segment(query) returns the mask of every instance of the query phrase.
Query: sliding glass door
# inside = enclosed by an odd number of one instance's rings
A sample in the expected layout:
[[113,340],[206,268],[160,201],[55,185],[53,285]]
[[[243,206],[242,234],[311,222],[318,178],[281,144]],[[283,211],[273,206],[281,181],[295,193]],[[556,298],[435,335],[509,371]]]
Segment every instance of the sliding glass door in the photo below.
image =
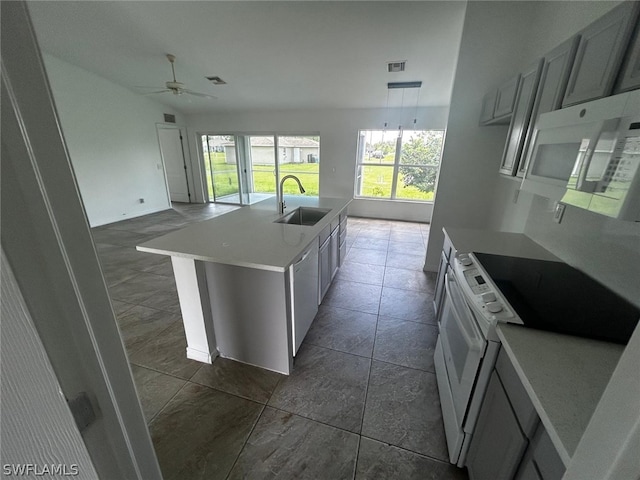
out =
[[[306,196],[319,196],[319,166],[320,156],[318,136],[250,135],[217,135],[201,134],[201,138],[206,187],[209,201],[244,205],[254,203],[275,195],[279,180],[287,175],[294,175],[299,178],[305,189]],[[284,193],[288,195],[301,195],[295,182],[287,182],[284,187]]]
[[239,173],[236,150],[236,140],[235,136],[229,135],[201,135],[204,164],[204,169],[206,176],[206,184],[209,201],[236,204],[242,204],[241,197],[241,190],[239,178]]

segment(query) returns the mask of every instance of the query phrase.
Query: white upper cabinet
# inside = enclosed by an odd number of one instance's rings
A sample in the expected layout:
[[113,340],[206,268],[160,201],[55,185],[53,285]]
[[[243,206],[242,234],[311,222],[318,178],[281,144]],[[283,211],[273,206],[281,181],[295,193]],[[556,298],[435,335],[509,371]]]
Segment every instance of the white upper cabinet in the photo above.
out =
[[483,99],[483,103],[480,118],[480,125],[503,124],[509,124],[516,100],[519,85],[520,75],[516,75],[504,83],[499,87],[488,92]]
[[524,144],[539,81],[542,64],[542,60],[540,60],[522,73],[516,98],[515,106],[513,112],[500,170],[501,173],[512,176],[516,173],[523,149]]
[[611,95],[628,44],[635,26],[640,6],[638,2],[626,1],[591,24],[580,32],[580,41],[562,105],[564,107]]
[[539,84],[527,131],[517,172],[517,177],[522,177],[526,169],[525,159],[531,146],[532,136],[540,115],[560,108],[562,103],[572,65],[574,60],[580,37],[577,35],[563,43],[544,56]]
[[617,93],[640,88],[640,22],[637,22],[633,43],[629,47],[625,59],[622,72],[619,78],[619,82],[616,91]]

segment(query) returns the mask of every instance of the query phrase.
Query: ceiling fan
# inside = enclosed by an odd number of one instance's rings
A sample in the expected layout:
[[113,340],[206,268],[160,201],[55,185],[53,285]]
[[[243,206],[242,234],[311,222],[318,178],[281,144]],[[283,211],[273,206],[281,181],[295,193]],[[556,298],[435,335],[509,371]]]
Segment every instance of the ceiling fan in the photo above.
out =
[[[211,99],[216,99],[217,97],[210,95],[193,91],[186,88],[183,83],[176,80],[174,63],[176,59],[175,55],[170,54],[166,54],[166,56],[171,65],[173,80],[165,82],[165,87],[166,88],[142,94],[145,95],[150,95],[166,93],[171,93],[175,95],[179,95],[186,94],[199,97]],[[150,89],[158,89],[163,87],[137,87],[135,88]]]

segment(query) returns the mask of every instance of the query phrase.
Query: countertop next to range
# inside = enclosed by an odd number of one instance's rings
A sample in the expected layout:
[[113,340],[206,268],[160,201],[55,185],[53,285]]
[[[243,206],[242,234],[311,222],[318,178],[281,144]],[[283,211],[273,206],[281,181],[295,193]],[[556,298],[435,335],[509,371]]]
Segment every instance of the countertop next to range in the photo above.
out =
[[[497,330],[503,346],[564,464],[568,465],[606,387],[624,349],[622,345],[531,329],[511,324],[499,324]],[[445,228],[446,233],[459,253],[474,251],[559,261],[554,255],[522,234],[467,229]]]
[[191,225],[185,228],[154,239],[137,246],[139,251],[180,257],[244,267],[283,272],[289,267],[349,203],[350,199],[319,197],[285,196],[287,207],[285,214],[300,206],[331,209],[315,226],[308,226],[274,223],[282,215],[277,212],[275,196],[249,206],[245,206],[223,215]]

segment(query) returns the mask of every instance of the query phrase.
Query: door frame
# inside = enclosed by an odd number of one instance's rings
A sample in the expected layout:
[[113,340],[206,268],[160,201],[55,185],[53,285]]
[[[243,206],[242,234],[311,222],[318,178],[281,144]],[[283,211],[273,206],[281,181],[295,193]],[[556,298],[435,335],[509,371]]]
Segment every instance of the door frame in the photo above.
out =
[[[29,354],[47,356],[60,385],[60,393],[67,399],[74,399],[84,392],[88,400],[87,410],[95,411],[95,418],[79,429],[99,478],[127,478],[161,480],[162,476],[136,390],[131,371],[119,331],[62,131],[26,1],[0,2],[2,81],[2,162],[1,243],[44,349],[34,348]],[[46,452],[49,446],[44,438],[29,438],[30,445]]]
[[176,124],[164,123],[156,123],[156,134],[158,142],[158,146],[165,180],[165,185],[168,203],[171,207],[171,198],[168,180],[166,163],[162,151],[162,147],[160,137],[160,130],[178,130],[181,137],[181,147],[183,158],[183,164],[185,168],[185,174],[187,185],[187,194],[189,199],[189,203],[195,203],[195,193],[194,189],[196,184],[194,178],[189,149],[185,127]]

